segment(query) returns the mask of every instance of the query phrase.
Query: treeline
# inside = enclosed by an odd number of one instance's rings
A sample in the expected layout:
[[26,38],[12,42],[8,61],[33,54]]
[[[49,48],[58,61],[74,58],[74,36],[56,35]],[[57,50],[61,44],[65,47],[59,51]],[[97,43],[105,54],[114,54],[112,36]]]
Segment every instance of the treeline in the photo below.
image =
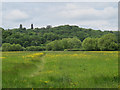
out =
[[45,49],[45,47],[38,46],[34,46],[26,47],[26,48],[21,46],[20,44],[16,44],[4,43],[2,46],[2,51],[44,51]]
[[69,50],[67,51],[72,50],[72,51],[76,50],[80,50],[95,51],[103,51],[114,50],[118,50],[120,48],[118,44],[116,36],[113,34],[107,34],[105,35],[100,38],[91,38],[89,37],[83,40],[83,42],[77,38],[64,38],[60,40],[56,40],[51,42],[47,44],[45,45],[47,46],[34,46],[26,47],[26,48],[21,46],[20,44],[16,44],[4,43],[2,46],[2,50],[5,51],[46,51],[44,50],[49,51],[62,51]]
[[46,50],[58,51],[69,50],[85,50],[89,51],[87,50],[94,51],[99,51],[99,50],[103,51],[114,50],[118,50],[119,47],[116,36],[113,34],[108,34],[106,35],[105,35],[100,38],[91,38],[89,37],[83,40],[83,41],[82,43],[79,39],[75,38],[67,38],[60,40],[56,40],[52,42],[47,44],[46,46]]
[[[41,28],[33,28],[29,29],[23,28],[9,29],[5,30],[2,28],[0,28],[2,31],[2,43],[3,51],[38,51],[51,50],[55,51],[72,50],[116,50],[116,46],[118,49],[119,45],[116,43],[120,43],[119,40],[120,42],[119,38],[117,38],[119,34],[117,31],[104,31],[89,29],[81,28],[77,26],[64,25],[62,26],[55,27],[49,26]],[[115,39],[116,40],[111,40],[110,37],[113,38],[114,35]],[[10,47],[6,49],[5,49],[8,45]],[[115,43],[110,44],[108,44],[112,42],[111,41]],[[14,47],[16,47],[16,49],[11,49]],[[17,49],[18,46],[21,49]],[[108,37],[106,36],[107,34],[108,36]],[[101,43],[105,42],[104,43],[104,44]],[[103,39],[104,37],[104,41]],[[1,47],[1,43],[0,45]],[[106,39],[108,40],[105,40]],[[110,45],[112,46],[109,46]]]

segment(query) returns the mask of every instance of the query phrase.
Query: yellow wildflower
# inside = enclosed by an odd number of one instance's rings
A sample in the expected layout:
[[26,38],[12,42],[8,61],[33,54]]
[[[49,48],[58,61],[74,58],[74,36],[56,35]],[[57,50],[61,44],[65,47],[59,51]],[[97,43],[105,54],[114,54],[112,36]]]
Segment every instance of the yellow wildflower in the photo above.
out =
[[45,53],[36,53],[34,54],[23,56],[23,58],[28,57],[28,58],[32,58],[40,56],[41,56]]
[[0,59],[7,58],[5,57],[0,57]]
[[50,81],[45,81],[43,82],[48,83]]

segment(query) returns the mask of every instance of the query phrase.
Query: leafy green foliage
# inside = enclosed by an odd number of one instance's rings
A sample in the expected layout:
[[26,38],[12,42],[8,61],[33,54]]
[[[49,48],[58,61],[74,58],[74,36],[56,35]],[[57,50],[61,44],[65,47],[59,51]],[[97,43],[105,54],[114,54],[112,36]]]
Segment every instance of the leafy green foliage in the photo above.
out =
[[98,43],[98,39],[96,38],[88,38],[90,37],[87,38],[83,41],[82,46],[84,50],[100,50],[98,48],[97,41]]
[[22,51],[24,49],[21,45],[17,44],[4,43],[2,46],[2,50],[5,51]]
[[[18,44],[25,48],[27,47],[32,48],[34,48],[31,46],[35,46],[35,48],[38,48],[38,46],[47,46],[46,49],[49,50],[59,50],[70,49],[74,49],[79,48],[80,51],[81,49],[81,43],[79,42],[83,42],[82,46],[84,50],[117,50],[117,43],[120,43],[119,37],[118,39],[119,33],[116,31],[104,31],[89,29],[81,28],[77,26],[64,25],[62,26],[53,27],[49,25],[45,28],[38,28],[28,29],[24,28],[12,29],[5,30],[2,28],[1,27],[2,33],[2,43]],[[109,37],[113,37],[110,35],[113,35],[117,37],[115,42],[114,43],[112,42],[111,44],[111,40],[107,40],[109,39]],[[111,34],[106,37],[101,37],[108,34]],[[96,44],[100,44],[98,45],[96,47]],[[75,39],[70,39],[70,38],[74,38]],[[96,38],[100,38],[99,40]],[[29,50],[31,49],[27,49],[25,50]],[[103,44],[104,41],[104,46]],[[32,49],[35,50],[37,49]],[[100,47],[97,47],[98,46]]]
[[117,42],[116,36],[113,34],[109,34],[102,36],[98,41],[98,46],[100,49],[101,50],[117,50],[118,47]]
[[10,29],[6,30],[2,29],[2,43],[9,43],[13,44],[13,43],[17,44],[21,44],[20,45],[25,47],[32,46],[41,46],[41,44],[44,44],[45,47],[45,44],[55,40],[59,40],[63,38],[71,38],[76,37],[82,41],[86,38],[88,37],[92,37],[96,38],[97,37],[101,37],[102,35],[110,33],[111,32],[103,32],[99,30],[94,30],[90,29],[80,28],[78,26],[74,26],[64,25],[65,26],[51,27],[43,28],[27,29],[24,28],[20,29],[21,28],[15,29]]
[[79,39],[75,38],[65,38],[61,40],[56,40],[47,44],[46,47],[47,50],[51,50],[56,51],[67,49],[80,48],[81,46],[81,41]]
[[10,51],[11,44],[9,43],[5,43],[3,44],[2,45],[2,50],[5,51]]
[[49,50],[58,51],[63,50],[63,49],[62,45],[61,40],[56,40],[52,42],[51,42],[46,45],[46,49]]

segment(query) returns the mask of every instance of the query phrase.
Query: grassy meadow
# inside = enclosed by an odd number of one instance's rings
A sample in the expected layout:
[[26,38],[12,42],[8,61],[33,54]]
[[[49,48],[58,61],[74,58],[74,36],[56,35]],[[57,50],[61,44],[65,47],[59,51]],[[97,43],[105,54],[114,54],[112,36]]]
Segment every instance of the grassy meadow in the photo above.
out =
[[113,88],[118,87],[118,52],[116,51],[57,51],[51,52],[53,51],[46,52],[48,51],[40,52],[28,52],[23,51],[19,52],[3,52],[2,55],[2,80],[3,88]]

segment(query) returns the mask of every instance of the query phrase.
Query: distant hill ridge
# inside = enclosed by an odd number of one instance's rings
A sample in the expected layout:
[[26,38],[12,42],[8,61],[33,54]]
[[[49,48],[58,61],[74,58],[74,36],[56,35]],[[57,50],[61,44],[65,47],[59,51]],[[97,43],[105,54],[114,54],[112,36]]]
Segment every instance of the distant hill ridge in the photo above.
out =
[[71,38],[76,37],[80,40],[82,41],[86,38],[89,37],[94,38],[98,38],[106,34],[112,33],[116,35],[117,36],[118,36],[118,32],[116,31],[105,31],[89,29],[81,28],[77,26],[69,25],[63,25],[55,27],[53,27],[49,25],[47,27],[39,28],[35,28],[34,29],[33,24],[31,24],[31,28],[27,29],[21,26],[19,28],[11,29],[3,30],[5,29],[1,28],[2,30],[2,43],[11,43],[11,44],[15,43],[16,44],[20,44],[20,45],[25,47],[33,45],[32,46],[46,45],[45,44],[55,40],[58,40],[64,38]]

